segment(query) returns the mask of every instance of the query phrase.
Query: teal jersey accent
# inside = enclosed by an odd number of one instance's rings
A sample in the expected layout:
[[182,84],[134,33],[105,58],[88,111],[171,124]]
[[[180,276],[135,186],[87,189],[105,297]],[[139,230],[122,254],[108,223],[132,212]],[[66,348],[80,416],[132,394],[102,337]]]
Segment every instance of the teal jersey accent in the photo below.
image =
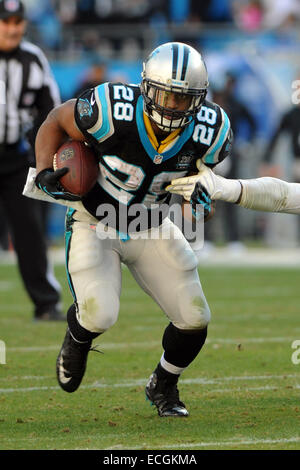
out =
[[224,120],[223,125],[220,130],[219,134],[209,149],[209,152],[204,156],[203,161],[205,163],[213,165],[218,163],[218,161],[215,157],[219,154],[218,153],[226,141],[227,138],[230,130],[230,122],[228,117],[226,113],[222,110],[222,112],[224,116]]

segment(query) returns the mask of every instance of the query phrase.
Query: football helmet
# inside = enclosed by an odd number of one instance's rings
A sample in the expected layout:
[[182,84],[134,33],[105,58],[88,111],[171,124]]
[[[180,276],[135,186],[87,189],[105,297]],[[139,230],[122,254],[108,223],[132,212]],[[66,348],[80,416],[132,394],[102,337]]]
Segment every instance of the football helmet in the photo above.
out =
[[[188,45],[177,42],[170,42],[157,47],[149,56],[143,65],[142,80],[140,87],[144,102],[144,110],[147,116],[156,123],[159,128],[164,131],[169,132],[187,125],[199,111],[207,93],[208,84],[208,78],[206,66],[200,54],[195,49]],[[183,110],[181,105],[180,110],[175,107],[167,107],[169,102],[169,98],[172,93],[176,100],[181,101],[186,104]]]

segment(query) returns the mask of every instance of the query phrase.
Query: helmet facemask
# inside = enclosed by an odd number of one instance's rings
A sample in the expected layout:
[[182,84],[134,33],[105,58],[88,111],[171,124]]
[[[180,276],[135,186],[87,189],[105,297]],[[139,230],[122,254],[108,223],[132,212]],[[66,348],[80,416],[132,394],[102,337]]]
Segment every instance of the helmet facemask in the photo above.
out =
[[[145,104],[145,111],[149,118],[153,120],[162,131],[169,132],[185,126],[189,124],[199,111],[207,93],[206,89],[199,90],[187,89],[173,85],[167,86],[159,82],[147,79],[144,79],[141,84],[141,89]],[[180,96],[188,99],[186,109],[182,110],[176,110],[166,107],[167,98],[169,93],[175,93],[180,101]]]

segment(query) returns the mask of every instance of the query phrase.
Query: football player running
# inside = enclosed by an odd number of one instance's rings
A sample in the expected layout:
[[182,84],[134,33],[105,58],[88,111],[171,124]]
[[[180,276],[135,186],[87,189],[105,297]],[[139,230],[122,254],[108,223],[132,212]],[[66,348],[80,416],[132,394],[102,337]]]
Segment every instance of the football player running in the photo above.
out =
[[290,183],[277,178],[269,177],[263,177],[251,179],[227,179],[214,173],[211,169],[204,165],[200,161],[196,163],[199,171],[197,175],[188,177],[175,179],[166,189],[173,193],[179,194],[187,200],[210,207],[211,200],[223,200],[223,201],[237,204],[245,208],[261,211],[295,214],[300,214],[300,183]]
[[[156,227],[151,226],[153,206],[169,205],[171,194],[164,188],[176,178],[197,173],[197,159],[212,168],[225,158],[230,151],[232,136],[228,116],[219,106],[206,100],[208,81],[206,66],[200,54],[188,45],[174,42],[161,45],[152,52],[144,63],[141,84],[105,83],[86,91],[76,100],[70,100],[53,110],[40,128],[36,141],[37,169],[36,185],[55,198],[64,198],[58,183],[63,170],[53,171],[53,156],[61,144],[68,138],[87,142],[95,151],[99,159],[100,175],[95,187],[76,204],[68,210],[66,222],[66,253],[68,280],[74,300],[67,313],[68,327],[57,361],[57,379],[64,391],[73,392],[79,387],[85,372],[87,358],[93,339],[107,330],[117,321],[121,288],[121,262],[127,265],[139,285],[162,309],[169,321],[162,338],[163,353],[146,386],[146,396],[156,405],[159,416],[189,416],[185,404],[180,400],[177,386],[178,378],[198,355],[206,340],[210,311],[198,276],[196,256],[180,230],[173,224],[165,212]],[[130,210],[136,203],[145,208],[149,217],[148,226],[142,229],[149,237],[133,237],[128,229],[132,218]],[[121,224],[119,217],[109,222],[109,228],[114,231],[115,237],[100,236],[107,230],[103,205],[114,208],[118,216],[122,212],[126,216]]]

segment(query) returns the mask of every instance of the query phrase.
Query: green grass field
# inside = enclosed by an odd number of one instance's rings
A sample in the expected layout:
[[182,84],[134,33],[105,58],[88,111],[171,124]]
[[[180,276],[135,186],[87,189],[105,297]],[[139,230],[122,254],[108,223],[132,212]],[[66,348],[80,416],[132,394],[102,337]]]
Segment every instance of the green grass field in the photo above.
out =
[[[180,385],[181,397],[190,411],[190,417],[186,419],[159,418],[155,409],[145,400],[144,389],[147,379],[161,356],[161,336],[167,321],[158,307],[138,287],[128,271],[124,270],[121,308],[118,323],[97,341],[104,354],[90,353],[87,371],[79,390],[73,394],[67,394],[58,387],[55,376],[55,362],[66,328],[64,323],[33,323],[30,303],[20,281],[16,267],[12,265],[0,265],[0,339],[6,343],[6,364],[0,364],[0,449],[156,449],[165,450],[228,449],[300,449],[300,366],[292,363],[292,342],[300,338],[299,304],[300,292],[300,269],[278,268],[200,268],[201,281],[212,311],[212,316],[207,343],[198,357],[182,377]],[[71,301],[63,266],[57,266],[56,273],[64,288],[65,309]]]

